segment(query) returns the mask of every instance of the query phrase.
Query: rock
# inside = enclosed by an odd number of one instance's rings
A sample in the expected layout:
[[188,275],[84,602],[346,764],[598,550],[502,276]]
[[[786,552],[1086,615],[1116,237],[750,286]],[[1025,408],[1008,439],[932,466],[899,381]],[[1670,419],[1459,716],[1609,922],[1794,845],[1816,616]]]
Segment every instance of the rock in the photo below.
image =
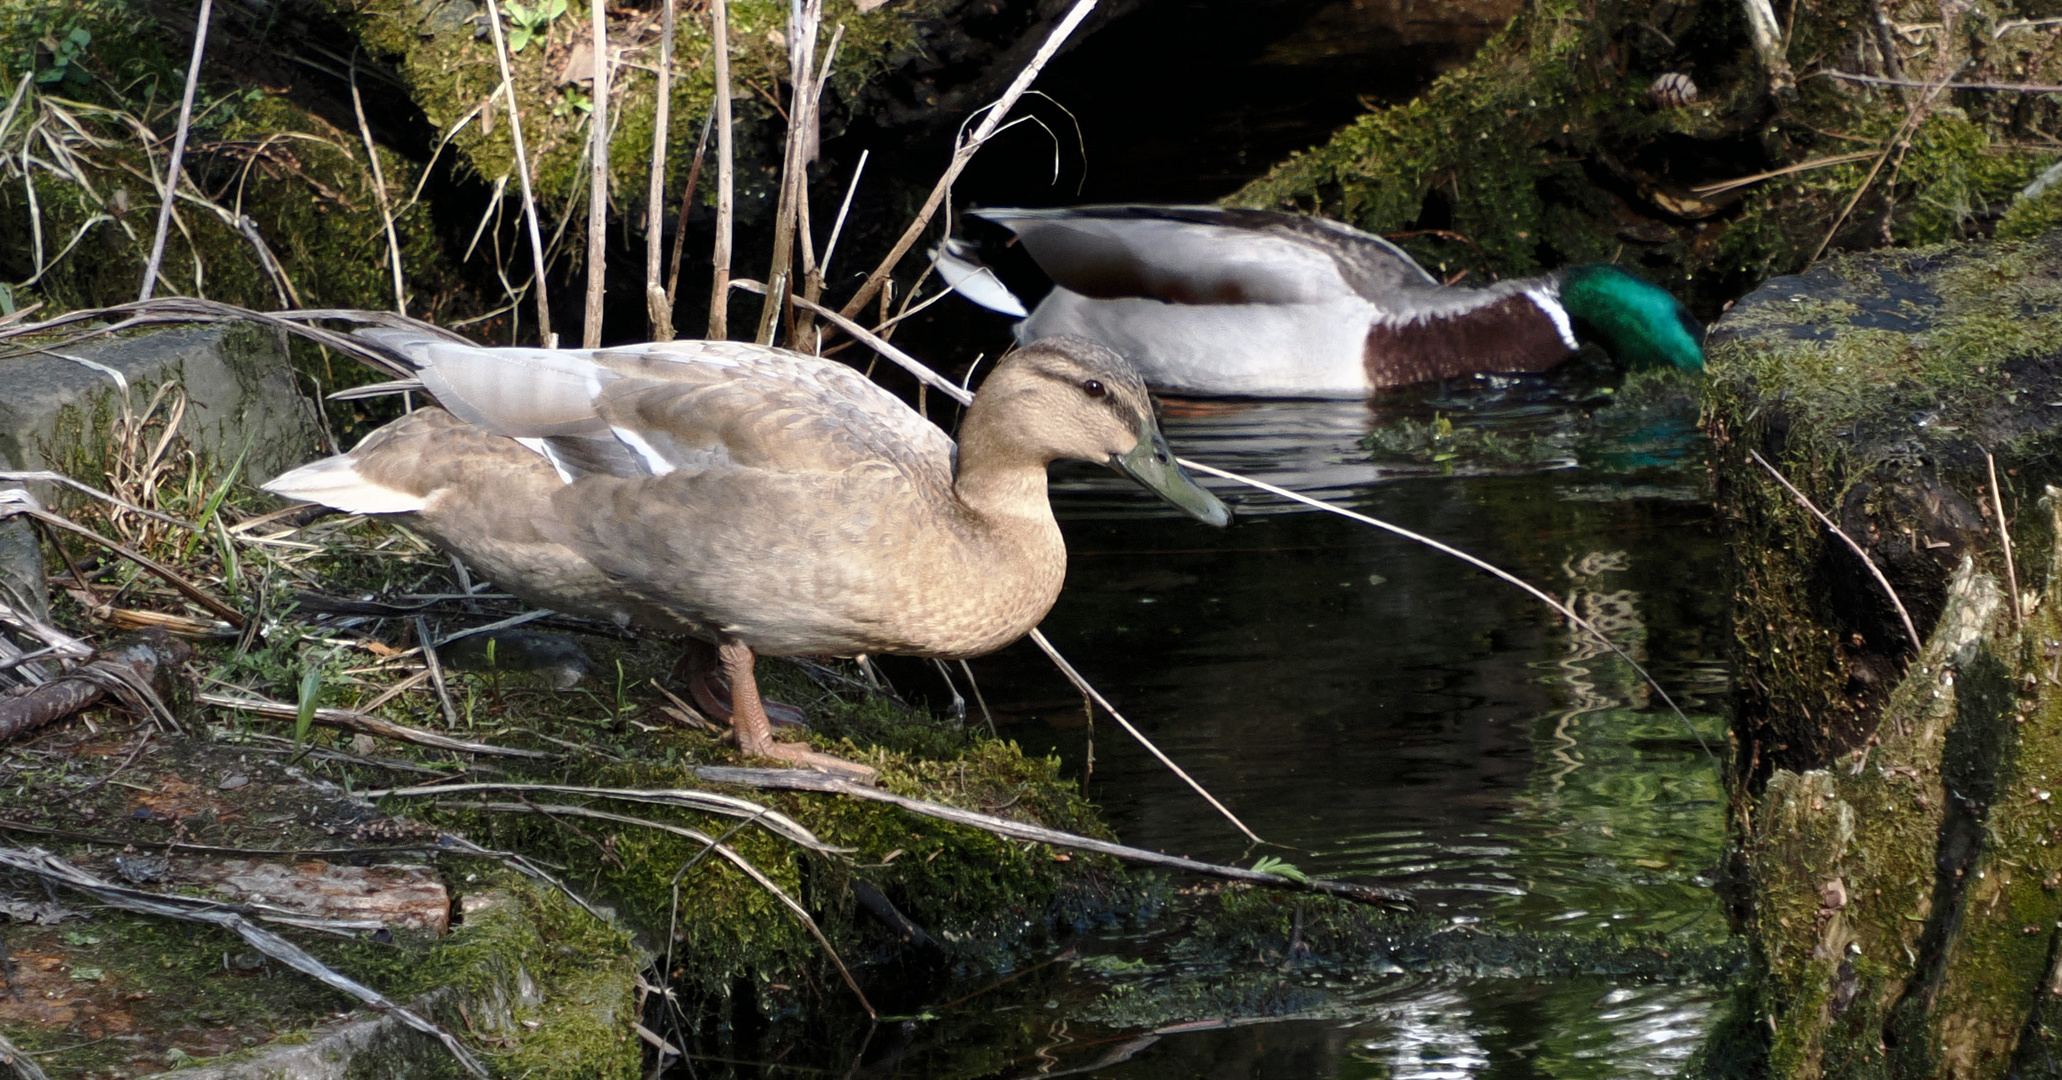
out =
[[[1760,971],[1718,1039],[1757,1040],[1768,1076],[1994,1078],[2043,1072],[2045,1032],[2062,1020],[2062,1003],[2046,990],[2062,935],[2062,899],[2045,883],[2062,879],[2062,818],[2050,796],[2062,766],[2062,460],[2062,232],[2037,239],[1951,245],[1838,258],[1801,275],[1775,278],[1738,303],[1713,331],[1706,415],[1720,515],[1732,552],[1736,691],[1731,801],[1744,887],[1739,911]],[[1853,541],[1851,547],[1780,486],[1770,469],[1783,473]],[[1711,1061],[1741,1051],[1713,1046]]]
[[131,337],[92,340],[53,348],[50,352],[0,360],[0,455],[22,470],[65,470],[84,482],[97,483],[98,477],[71,467],[94,459],[110,418],[120,412],[124,384],[133,409],[143,409],[158,385],[177,380],[189,401],[181,427],[195,449],[229,463],[249,445],[242,479],[259,483],[314,456],[322,441],[320,421],[313,403],[301,393],[283,341],[276,334],[255,327],[217,324],[162,330]]

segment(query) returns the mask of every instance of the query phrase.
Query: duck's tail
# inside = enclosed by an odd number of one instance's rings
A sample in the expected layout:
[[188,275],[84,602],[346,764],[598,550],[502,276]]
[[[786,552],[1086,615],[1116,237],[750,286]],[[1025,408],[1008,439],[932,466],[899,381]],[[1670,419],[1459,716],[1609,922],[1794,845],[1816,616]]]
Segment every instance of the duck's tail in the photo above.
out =
[[1027,308],[1001,281],[991,269],[980,261],[974,246],[961,239],[949,237],[930,253],[935,266],[950,288],[976,304],[1012,317],[1023,318],[1029,314]]

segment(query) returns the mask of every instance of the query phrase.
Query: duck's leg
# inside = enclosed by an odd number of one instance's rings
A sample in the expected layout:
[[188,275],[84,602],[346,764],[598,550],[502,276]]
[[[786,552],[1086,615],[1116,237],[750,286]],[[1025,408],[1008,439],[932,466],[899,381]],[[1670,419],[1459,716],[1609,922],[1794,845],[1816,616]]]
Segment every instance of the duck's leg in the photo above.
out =
[[[682,655],[669,677],[672,682],[686,685],[690,697],[705,713],[719,721],[730,722],[733,716],[729,687],[720,676],[721,666],[714,646],[698,638],[688,638]],[[762,699],[761,704],[772,724],[777,727],[809,728],[807,717],[801,708],[775,701]]]
[[724,641],[717,648],[730,682],[731,719],[740,750],[747,755],[777,759],[828,772],[870,784],[878,775],[872,768],[815,751],[804,745],[778,742],[772,738],[771,725],[759,695],[754,674],[755,656],[749,647],[738,641]]

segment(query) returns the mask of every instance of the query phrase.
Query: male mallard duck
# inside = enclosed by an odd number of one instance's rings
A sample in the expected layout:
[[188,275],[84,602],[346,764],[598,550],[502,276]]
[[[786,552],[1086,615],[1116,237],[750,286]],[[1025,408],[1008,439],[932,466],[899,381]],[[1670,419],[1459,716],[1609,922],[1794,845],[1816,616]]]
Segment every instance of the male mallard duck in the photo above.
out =
[[[1533,372],[1552,368],[1592,340],[1627,366],[1670,365],[1693,370],[1703,367],[1702,330],[1670,293],[1613,266],[1588,265],[1477,288],[1445,287],[1393,244],[1335,221],[1278,212],[1214,208],[1119,205],[1053,209],[985,209],[967,213],[1010,229],[1057,286],[1017,328],[1020,341],[1060,333],[1082,335],[1126,354],[1155,389],[1184,394],[1289,397],[1361,397],[1373,390],[1481,372]],[[1022,317],[1026,311],[961,241],[950,241],[937,255],[944,278],[976,303]]]
[[963,416],[959,443],[849,366],[769,347],[726,341],[686,341],[591,350],[488,349],[397,330],[361,332],[418,367],[420,381],[444,407],[421,409],[370,434],[353,450],[277,476],[265,490],[355,513],[400,515],[508,591],[539,606],[713,640],[732,683],[733,724],[744,753],[846,772],[855,766],[773,738],[753,677],[754,655],[897,653],[957,659],[991,652],[1029,632],[1057,599],[1067,555],[1047,497],[1047,463],[1064,456],[1112,465],[1199,519],[1224,526],[1230,512],[1174,464],[1138,373],[1113,351],[1082,339],[1059,338],[1031,343],[998,363]]

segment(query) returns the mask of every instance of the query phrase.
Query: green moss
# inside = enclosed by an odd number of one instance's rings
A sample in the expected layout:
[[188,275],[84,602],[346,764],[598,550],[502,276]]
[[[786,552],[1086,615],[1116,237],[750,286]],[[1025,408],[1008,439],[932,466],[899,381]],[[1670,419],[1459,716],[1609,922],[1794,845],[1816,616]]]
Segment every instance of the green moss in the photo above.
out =
[[[1812,168],[1723,193],[1697,195],[1695,184],[1734,179],[1757,154],[1780,166],[1828,158],[1894,134],[1906,115],[1883,95],[1821,79],[1805,79],[1797,99],[1765,124],[1756,119],[1764,86],[1737,7],[1711,4],[1661,11],[1603,0],[1533,0],[1469,64],[1442,77],[1412,102],[1373,110],[1313,149],[1292,156],[1230,198],[1227,204],[1323,213],[1379,234],[1439,227],[1469,238],[1472,248],[1422,234],[1402,243],[1441,273],[1470,267],[1509,277],[1568,263],[1637,261],[1675,292],[1697,293],[1714,308],[1748,282],[1800,267],[1871,170],[1869,161]],[[1874,190],[1890,193],[1890,228],[1899,242],[1932,242],[1959,235],[2006,203],[2037,167],[2042,156],[1998,137],[2014,120],[1940,106],[1930,114]],[[1860,0],[1824,0],[1793,21],[1789,50],[1793,63],[1850,50],[1855,29],[1871,16]],[[1642,94],[1657,75],[1694,67],[1701,96],[1687,106],[1658,108]],[[1660,46],[1653,18],[1672,19],[1668,49]],[[1654,222],[1660,234],[1627,233],[1627,222]],[[1878,198],[1856,211],[1880,219],[1885,209]],[[1863,243],[1864,221],[1857,215],[1845,228]]]

